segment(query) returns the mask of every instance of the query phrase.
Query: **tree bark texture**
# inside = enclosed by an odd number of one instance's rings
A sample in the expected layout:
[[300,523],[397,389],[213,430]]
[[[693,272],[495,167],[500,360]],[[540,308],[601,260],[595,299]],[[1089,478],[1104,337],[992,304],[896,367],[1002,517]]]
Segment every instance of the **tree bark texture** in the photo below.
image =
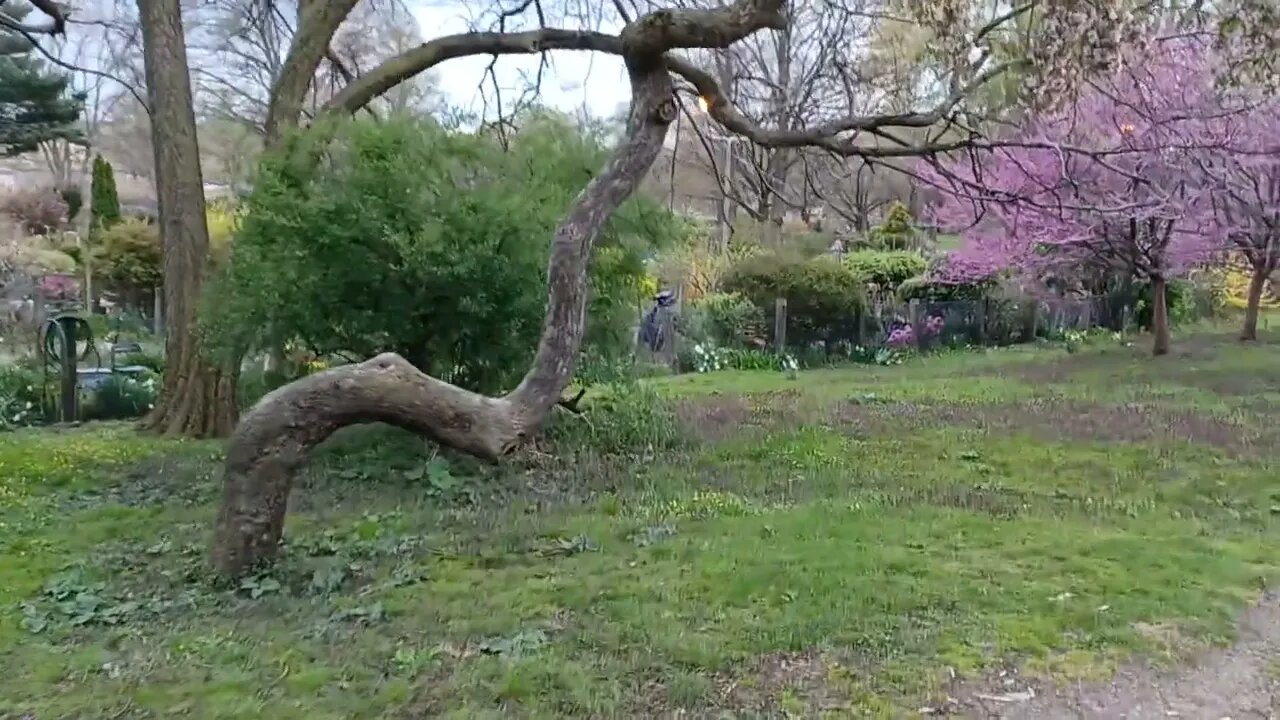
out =
[[1169,353],[1171,341],[1167,302],[1167,280],[1162,276],[1157,275],[1151,278],[1152,290],[1152,314],[1153,356],[1160,356]]
[[1263,291],[1270,273],[1265,267],[1254,268],[1249,285],[1247,295],[1244,321],[1240,337],[1241,341],[1255,341],[1257,337],[1257,328]]
[[209,248],[201,170],[180,0],[138,0],[144,47],[144,62],[149,98],[161,236],[163,245],[166,336],[166,369],[161,401],[143,422],[143,427],[170,436],[208,437],[229,435],[235,424],[235,371],[223,371],[203,357],[195,322]]
[[218,573],[233,577],[276,557],[293,478],[311,450],[339,428],[357,423],[384,422],[417,432],[444,445],[496,462],[540,428],[570,381],[584,332],[587,289],[586,274],[591,249],[608,218],[637,188],[659,154],[668,127],[676,115],[671,78],[659,55],[626,55],[633,92],[626,136],[605,168],[578,195],[555,234],[548,264],[548,302],[544,327],[532,367],[515,390],[500,399],[479,395],[423,374],[398,355],[384,354],[359,364],[335,368],[312,375],[270,393],[244,415],[232,438],[226,459],[224,497],[216,523],[211,561]]

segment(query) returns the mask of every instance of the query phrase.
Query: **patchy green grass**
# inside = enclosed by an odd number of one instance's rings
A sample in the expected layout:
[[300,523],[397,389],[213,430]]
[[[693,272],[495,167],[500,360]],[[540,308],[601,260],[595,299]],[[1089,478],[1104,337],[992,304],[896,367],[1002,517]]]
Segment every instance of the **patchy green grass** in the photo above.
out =
[[498,470],[435,454],[418,439],[381,427],[348,429],[321,450],[294,498],[283,559],[275,569],[226,588],[207,575],[204,553],[217,499],[217,445],[141,439],[124,426],[0,436],[0,703],[0,715],[46,717],[371,718],[394,717],[651,717],[686,709],[696,714],[899,716],[946,692],[949,679],[1018,663],[1027,672],[1077,677],[1104,673],[1132,652],[1172,663],[1204,643],[1225,640],[1241,607],[1277,580],[1280,507],[1280,346],[1239,347],[1222,335],[1184,340],[1173,357],[1152,361],[1136,349],[1105,342],[1073,354],[1048,347],[946,355],[888,368],[852,368],[799,374],[733,373],[675,378],[599,394],[585,418],[560,417],[545,446]]

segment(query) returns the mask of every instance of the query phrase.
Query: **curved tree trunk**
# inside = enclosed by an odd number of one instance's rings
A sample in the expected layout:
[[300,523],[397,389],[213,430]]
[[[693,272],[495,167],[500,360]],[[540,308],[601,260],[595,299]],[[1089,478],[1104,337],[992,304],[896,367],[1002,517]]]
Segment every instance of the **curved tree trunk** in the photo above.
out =
[[1254,268],[1248,289],[1244,321],[1240,337],[1241,341],[1255,341],[1257,337],[1257,328],[1262,296],[1269,273],[1264,267]]
[[226,460],[224,497],[217,520],[211,558],[217,572],[234,577],[275,556],[281,538],[286,507],[294,475],[314,447],[342,426],[381,421],[417,432],[445,445],[494,462],[514,449],[541,426],[571,380],[585,325],[587,267],[591,249],[608,218],[637,188],[659,153],[668,127],[676,115],[672,84],[666,66],[656,54],[632,54],[626,58],[633,89],[627,134],[604,170],[579,193],[555,235],[548,265],[548,306],[542,335],[532,367],[516,389],[500,399],[479,395],[423,374],[398,355],[385,354],[359,364],[331,369],[302,379],[268,394],[243,417],[232,439]]
[[238,368],[220,369],[203,357],[196,325],[196,311],[200,299],[209,247],[203,186],[186,47],[179,0],[138,0],[144,47],[145,72],[149,96],[159,214],[164,260],[166,369],[160,403],[143,422],[143,428],[173,436],[211,437],[228,435],[234,427],[236,415],[235,387]]
[[1169,353],[1171,341],[1167,303],[1167,282],[1163,276],[1155,276],[1151,278],[1153,307],[1152,314],[1153,355],[1159,356]]

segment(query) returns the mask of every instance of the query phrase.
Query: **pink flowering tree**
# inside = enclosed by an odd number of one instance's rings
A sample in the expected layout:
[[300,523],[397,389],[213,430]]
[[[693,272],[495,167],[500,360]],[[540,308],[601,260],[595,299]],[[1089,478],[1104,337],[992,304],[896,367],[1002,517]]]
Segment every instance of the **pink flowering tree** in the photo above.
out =
[[1200,186],[1200,204],[1213,213],[1215,227],[1230,259],[1243,261],[1250,273],[1245,315],[1240,337],[1246,341],[1256,340],[1260,303],[1267,280],[1280,268],[1280,98],[1265,95],[1255,98],[1241,98],[1250,107],[1244,112],[1227,114],[1205,127],[1206,134],[1214,139],[1214,146],[1186,155],[1187,172],[1197,178]]
[[1234,114],[1220,102],[1211,45],[1191,36],[1153,42],[1144,52],[1127,54],[1107,76],[1091,82],[1071,104],[1030,117],[1020,131],[990,143],[988,151],[975,157],[924,162],[921,177],[945,192],[933,211],[935,223],[962,234],[965,242],[936,272],[942,281],[981,280],[1005,269],[1041,279],[1099,267],[1151,284],[1153,354],[1168,353],[1170,340],[1166,292],[1168,281],[1216,257],[1222,235],[1219,218],[1205,199],[1200,178],[1187,170],[1187,153],[1216,151],[1221,140],[1203,130],[1223,114]]

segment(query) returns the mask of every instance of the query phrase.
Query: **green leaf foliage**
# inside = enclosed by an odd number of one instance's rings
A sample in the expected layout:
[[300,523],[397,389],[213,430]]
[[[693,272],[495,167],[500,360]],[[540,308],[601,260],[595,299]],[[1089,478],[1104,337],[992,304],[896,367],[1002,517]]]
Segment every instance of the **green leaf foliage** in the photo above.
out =
[[121,219],[121,212],[112,165],[99,154],[93,159],[90,194],[91,232],[98,233],[111,227]]
[[903,301],[918,300],[936,302],[965,301],[979,301],[986,297],[996,286],[996,281],[991,279],[970,283],[959,284],[938,282],[925,273],[905,280],[897,288],[897,297]]
[[769,318],[773,317],[776,298],[787,298],[787,344],[801,346],[838,336],[849,326],[856,322],[865,305],[863,282],[847,265],[831,256],[819,256],[802,262],[773,253],[762,253],[734,265],[722,285],[726,291],[739,293],[753,301]]
[[765,337],[766,317],[761,308],[749,299],[737,293],[710,293],[689,303],[680,318],[680,330],[685,337],[695,342],[711,342],[717,345],[734,346],[742,344],[750,339]]
[[928,266],[926,261],[919,253],[908,251],[895,251],[863,250],[846,255],[844,261],[848,268],[866,284],[873,284],[882,288],[895,289],[902,283],[925,272]]
[[113,290],[125,292],[148,290],[162,285],[163,257],[158,227],[142,219],[130,218],[119,222],[102,232],[99,238],[100,244],[95,250],[95,262],[99,264],[99,273]]
[[11,156],[34,151],[41,142],[59,139],[82,143],[83,133],[77,125],[83,110],[84,94],[69,92],[70,76],[49,71],[40,59],[24,54],[0,55],[0,154]]
[[[215,344],[227,348],[261,348],[295,339],[319,354],[358,358],[384,351],[397,351],[427,373],[484,393],[511,387],[528,367],[540,333],[546,301],[546,266],[552,234],[573,198],[605,162],[606,150],[598,139],[551,115],[532,115],[505,151],[493,136],[447,131],[429,120],[395,117],[381,121],[345,120],[322,123],[289,138],[282,150],[264,157],[226,268],[213,287],[205,318]],[[646,254],[678,230],[674,219],[660,207],[633,199],[614,215],[592,255],[589,278],[591,291],[586,352],[595,356],[630,352]]]
[[917,237],[910,211],[902,202],[895,202],[890,207],[881,225],[872,229],[865,244],[870,249],[893,251],[898,251],[910,249],[916,244]]

